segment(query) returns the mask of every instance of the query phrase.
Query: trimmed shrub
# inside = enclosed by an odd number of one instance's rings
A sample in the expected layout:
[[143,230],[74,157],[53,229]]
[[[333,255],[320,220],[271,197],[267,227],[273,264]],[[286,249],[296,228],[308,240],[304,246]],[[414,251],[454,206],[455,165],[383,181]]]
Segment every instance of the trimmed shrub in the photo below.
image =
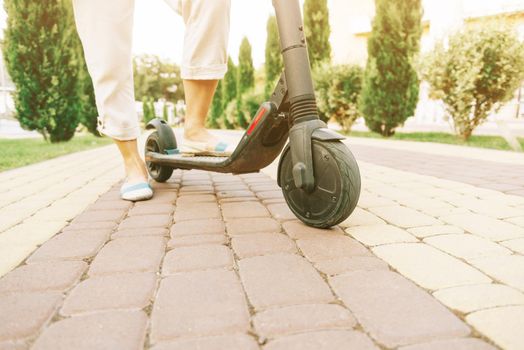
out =
[[462,139],[467,140],[471,135],[475,128],[484,122],[491,112],[495,112],[506,102],[512,98],[513,94],[524,80],[524,45],[520,43],[515,33],[500,26],[490,25],[480,28],[470,29],[451,35],[447,48],[442,44],[437,45],[434,51],[424,58],[422,64],[422,77],[430,84],[430,94],[432,98],[440,99],[444,102],[447,111],[453,119],[455,131]]
[[419,52],[422,29],[421,21],[422,17],[422,9],[421,0],[376,0],[376,14],[373,22],[371,35],[368,41],[368,58],[360,103],[360,108],[369,129],[386,137],[393,136],[396,128],[402,125],[408,117],[413,116],[418,102],[419,88],[419,80],[414,65],[415,55]]
[[317,102],[320,115],[323,120],[327,121],[332,118],[341,126],[343,130],[349,132],[353,124],[360,114],[358,110],[358,102],[362,86],[363,70],[360,66],[354,65],[342,65],[332,66],[324,64],[317,67],[314,71],[313,75],[316,88]]
[[265,63],[264,67],[265,71],[265,95],[266,99],[269,98],[275,86],[277,80],[280,76],[283,70],[283,60],[281,52],[280,43],[276,18],[275,16],[270,16],[267,22],[267,37],[265,51]]
[[49,0],[44,2],[28,0],[5,0],[4,5],[8,16],[3,49],[7,69],[16,87],[14,98],[17,119],[24,128],[37,131],[52,142],[68,141],[72,138],[79,123],[79,115],[82,108],[82,102],[79,96],[79,80],[78,73],[81,66],[71,4],[62,0]]

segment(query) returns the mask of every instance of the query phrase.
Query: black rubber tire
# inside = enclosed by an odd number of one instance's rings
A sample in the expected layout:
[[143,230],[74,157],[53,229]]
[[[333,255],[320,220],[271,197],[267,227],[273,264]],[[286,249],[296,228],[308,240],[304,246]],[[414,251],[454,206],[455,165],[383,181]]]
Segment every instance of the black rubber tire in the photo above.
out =
[[[149,175],[157,182],[162,183],[167,181],[172,175],[174,169],[170,167],[164,166],[150,162],[145,161]],[[157,131],[153,131],[148,137],[146,141],[145,148],[145,152],[151,151],[159,153],[165,154],[165,148],[159,135]]]
[[336,225],[347,219],[354,210],[358,202],[361,188],[361,179],[358,165],[354,157],[347,147],[341,141],[321,141],[313,140],[312,144],[315,181],[315,190],[311,193],[296,188],[293,178],[291,153],[289,146],[284,150],[281,160],[280,173],[278,174],[284,197],[291,211],[303,222],[309,226],[320,228],[328,228]]

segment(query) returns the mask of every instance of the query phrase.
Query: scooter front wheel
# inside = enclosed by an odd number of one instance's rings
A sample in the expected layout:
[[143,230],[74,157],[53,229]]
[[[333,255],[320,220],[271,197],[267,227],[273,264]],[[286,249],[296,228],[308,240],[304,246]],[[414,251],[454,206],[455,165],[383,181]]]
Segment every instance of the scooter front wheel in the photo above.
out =
[[328,228],[338,224],[346,219],[352,213],[356,206],[360,195],[361,181],[359,169],[355,159],[347,147],[339,141],[324,141],[312,140],[312,149],[315,184],[314,190],[310,193],[296,187],[292,172],[293,164],[289,145],[284,151],[280,161],[279,182],[282,188],[284,197],[290,209],[301,221],[310,226],[321,228]]
[[[147,170],[151,177],[156,181],[160,183],[166,182],[172,175],[173,171],[173,168],[164,166],[148,161],[146,161]],[[165,154],[165,148],[163,143],[157,131],[153,131],[148,137],[145,146],[145,152],[154,152],[158,153]]]

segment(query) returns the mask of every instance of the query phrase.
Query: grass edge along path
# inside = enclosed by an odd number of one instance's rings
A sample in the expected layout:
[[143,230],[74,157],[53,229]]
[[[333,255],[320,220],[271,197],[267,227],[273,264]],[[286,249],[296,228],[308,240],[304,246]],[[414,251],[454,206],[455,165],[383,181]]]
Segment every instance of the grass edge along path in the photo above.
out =
[[71,140],[67,142],[55,143],[46,142],[45,140],[40,138],[30,139],[25,138],[21,139],[0,139],[0,172],[29,165],[72,153],[86,150],[104,146],[111,144],[112,140],[106,137],[98,137],[88,134],[82,134],[76,136]]
[[[360,131],[352,131],[344,133],[344,134],[351,137],[355,137],[381,139],[424,142],[430,142],[463,146],[482,148],[501,150],[512,151],[512,149],[503,137],[499,136],[477,135],[472,135],[468,141],[464,141],[455,135],[449,133],[439,132],[418,132],[400,133],[398,132],[390,138],[385,138],[378,134],[372,132]],[[518,138],[519,142],[524,150],[524,138]]]

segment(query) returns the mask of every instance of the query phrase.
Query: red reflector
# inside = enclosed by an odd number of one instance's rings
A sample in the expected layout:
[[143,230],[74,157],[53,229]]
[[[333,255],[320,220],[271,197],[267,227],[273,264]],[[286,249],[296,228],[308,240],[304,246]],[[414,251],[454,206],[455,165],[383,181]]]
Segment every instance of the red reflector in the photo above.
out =
[[261,108],[261,109],[249,127],[247,131],[247,135],[251,135],[251,134],[254,130],[256,127],[256,126],[260,121],[262,117],[266,112],[266,110],[265,108]]

